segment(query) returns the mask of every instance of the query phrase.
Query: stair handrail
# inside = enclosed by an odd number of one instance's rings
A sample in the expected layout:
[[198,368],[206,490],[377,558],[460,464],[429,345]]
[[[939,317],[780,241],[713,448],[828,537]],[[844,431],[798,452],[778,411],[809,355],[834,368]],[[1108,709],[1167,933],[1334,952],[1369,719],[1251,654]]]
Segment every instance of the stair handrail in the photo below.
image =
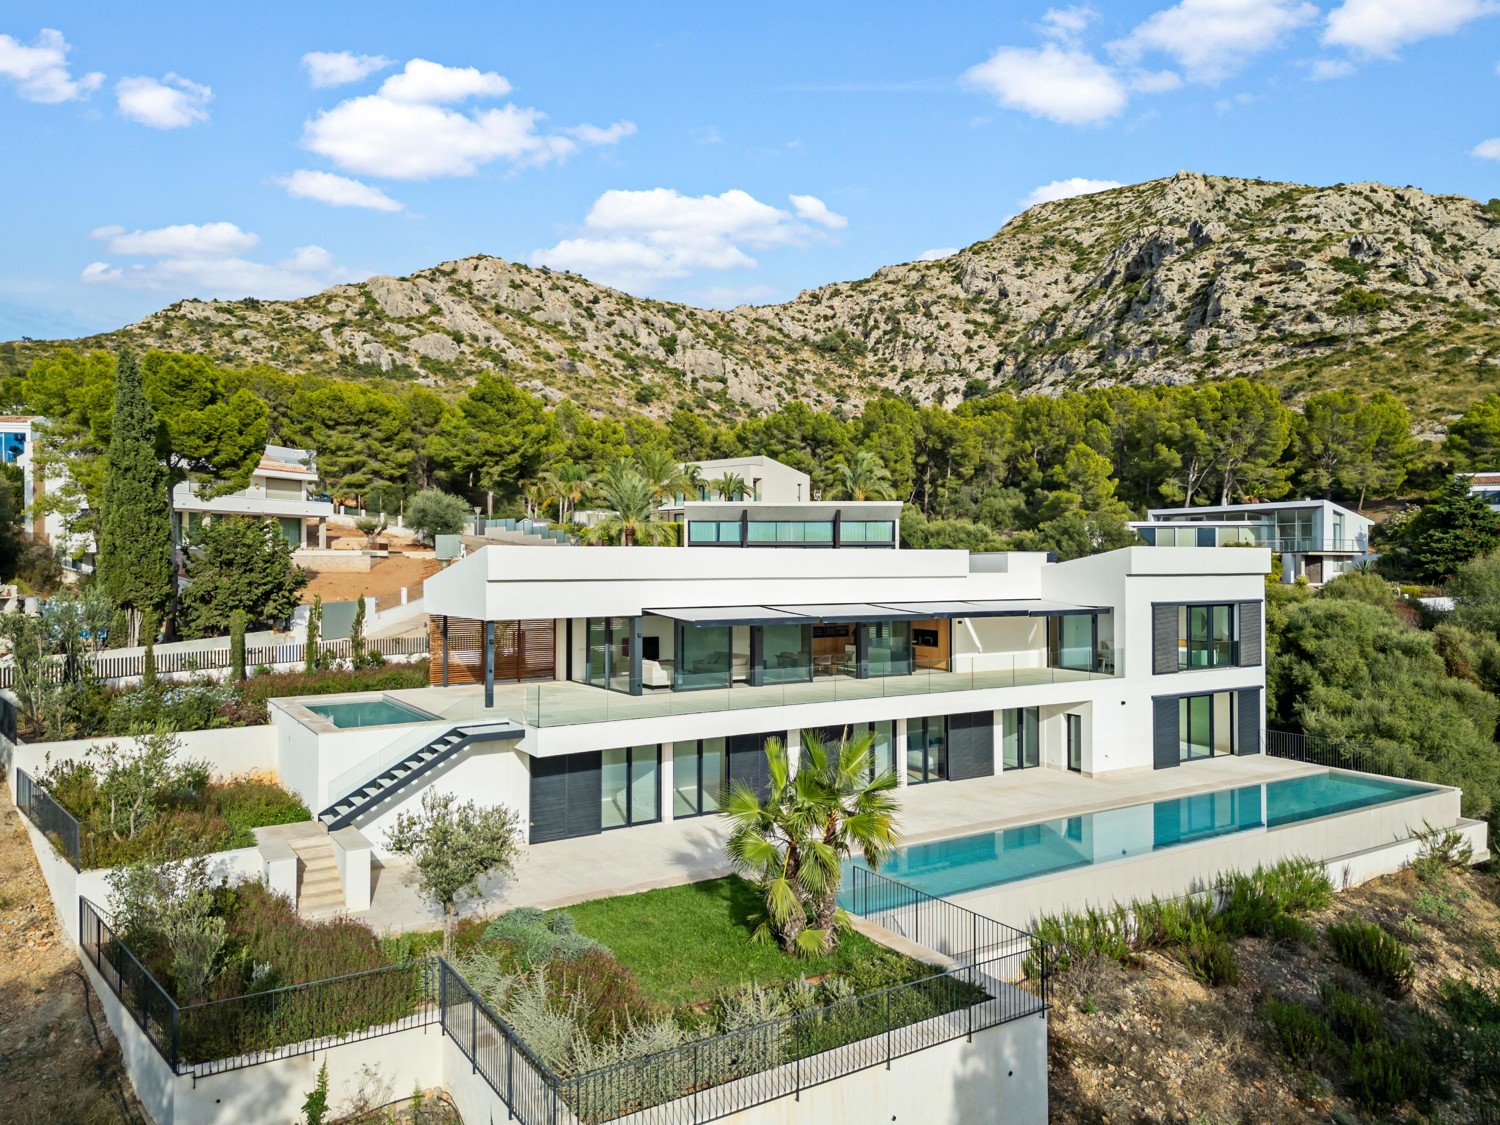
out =
[[324,815],[345,798],[412,754],[445,737],[464,724],[436,717],[431,723],[425,723],[405,736],[370,755],[330,780],[328,803],[318,815]]

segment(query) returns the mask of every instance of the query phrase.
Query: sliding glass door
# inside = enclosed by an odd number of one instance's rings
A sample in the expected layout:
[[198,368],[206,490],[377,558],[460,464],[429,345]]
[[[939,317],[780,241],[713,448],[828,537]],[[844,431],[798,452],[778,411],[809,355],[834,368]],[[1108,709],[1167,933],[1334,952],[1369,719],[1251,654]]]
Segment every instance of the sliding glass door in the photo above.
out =
[[1069,713],[1064,716],[1066,728],[1067,754],[1067,769],[1076,772],[1082,772],[1082,740],[1081,715],[1074,713]]
[[725,784],[724,754],[726,742],[722,737],[675,743],[673,747],[673,818],[678,819],[710,814],[719,811]]
[[608,829],[651,823],[660,819],[660,773],[661,751],[659,745],[646,745],[603,751],[601,767],[601,828]]
[[1009,708],[1002,712],[1002,738],[1003,742],[1002,765],[1004,770],[1034,768],[1040,765],[1039,744],[1039,708]]
[[946,716],[911,718],[907,723],[906,753],[907,759],[907,783],[912,786],[947,779]]

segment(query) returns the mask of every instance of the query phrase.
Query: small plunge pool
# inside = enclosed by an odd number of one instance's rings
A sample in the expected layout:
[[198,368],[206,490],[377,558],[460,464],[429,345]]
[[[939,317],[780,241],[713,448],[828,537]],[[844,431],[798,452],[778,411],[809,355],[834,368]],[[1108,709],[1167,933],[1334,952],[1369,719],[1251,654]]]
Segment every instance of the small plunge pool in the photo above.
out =
[[326,719],[340,729],[367,727],[432,721],[434,716],[420,710],[386,698],[318,704],[313,703],[305,704],[307,710]]

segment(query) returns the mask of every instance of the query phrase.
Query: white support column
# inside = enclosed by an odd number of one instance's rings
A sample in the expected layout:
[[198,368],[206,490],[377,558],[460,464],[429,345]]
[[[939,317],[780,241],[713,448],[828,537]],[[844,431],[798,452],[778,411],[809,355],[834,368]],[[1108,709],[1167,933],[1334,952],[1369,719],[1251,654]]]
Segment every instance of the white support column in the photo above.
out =
[[789,778],[795,778],[800,762],[801,728],[788,729],[786,736],[786,749],[789,767]]
[[894,757],[899,789],[908,787],[907,750],[908,720],[904,718],[899,718],[895,721],[894,746]]

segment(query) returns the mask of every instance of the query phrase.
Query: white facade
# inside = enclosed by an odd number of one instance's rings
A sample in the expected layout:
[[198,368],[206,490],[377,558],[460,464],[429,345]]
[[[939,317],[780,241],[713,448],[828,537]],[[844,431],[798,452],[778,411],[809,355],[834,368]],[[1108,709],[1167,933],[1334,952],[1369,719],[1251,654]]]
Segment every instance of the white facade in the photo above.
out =
[[[1213,552],[1135,548],[1058,564],[1035,552],[975,556],[963,551],[840,552],[751,549],[717,552],[632,547],[543,552],[493,545],[463,559],[427,581],[426,608],[439,621],[495,622],[497,651],[517,622],[540,632],[554,659],[545,679],[481,687],[483,652],[454,650],[445,688],[441,645],[433,654],[434,687],[391,693],[391,698],[432,715],[437,726],[506,720],[522,729],[519,738],[467,750],[354,822],[380,846],[393,815],[428,784],[521,809],[536,842],[714,811],[707,788],[728,779],[748,782],[767,736],[796,742],[801,731],[877,730],[880,762],[907,785],[994,775],[1013,769],[1073,769],[1083,774],[1192,765],[1197,757],[1260,752],[1263,726],[1262,606],[1268,550]],[[284,781],[320,810],[386,766],[393,750],[423,731],[419,723],[341,730],[297,718],[304,699],[274,706]],[[1178,606],[1222,609],[1229,634],[1221,645],[1158,633],[1177,628]],[[1163,732],[1163,701],[1190,696],[1203,701],[1214,736]],[[1172,667],[1155,672],[1164,643]],[[557,801],[582,803],[560,815]]]
[[[174,538],[180,544],[201,521],[218,515],[247,516],[276,521],[294,549],[312,546],[326,547],[326,522],[335,513],[332,502],[311,497],[317,478],[315,454],[311,451],[268,444],[245,489],[233,493],[204,497],[195,482],[183,482],[174,487],[172,499]],[[309,543],[309,520],[314,525],[317,544]]]
[[1149,545],[1186,547],[1263,546],[1280,553],[1283,561],[1283,581],[1290,583],[1301,577],[1318,586],[1372,557],[1370,535],[1374,520],[1327,500],[1299,501],[1155,509],[1148,511],[1148,518],[1130,525]]

